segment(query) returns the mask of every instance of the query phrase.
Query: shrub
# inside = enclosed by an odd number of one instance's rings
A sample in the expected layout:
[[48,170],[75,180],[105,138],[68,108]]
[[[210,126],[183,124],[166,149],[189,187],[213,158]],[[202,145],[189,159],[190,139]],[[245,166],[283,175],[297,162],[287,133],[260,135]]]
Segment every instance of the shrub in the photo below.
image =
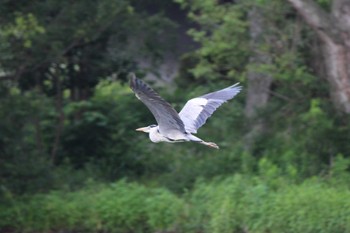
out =
[[184,232],[209,232],[213,233],[252,232],[296,232],[302,232],[306,233],[311,232],[350,232],[350,201],[348,197],[350,193],[349,189],[331,187],[316,179],[311,179],[300,185],[295,184],[287,185],[281,185],[276,188],[275,184],[271,184],[262,179],[256,178],[252,179],[240,175],[236,175],[219,182],[206,183],[202,182],[198,182],[193,192],[189,194],[188,201],[190,205],[188,216],[191,220],[183,222]]
[[0,233],[8,229],[20,232],[54,232],[71,231],[94,232],[112,232],[116,233],[170,231],[192,233],[196,232],[211,233],[268,232],[272,233],[285,232],[289,233],[338,232],[350,232],[350,189],[342,184],[338,185],[333,182],[325,182],[318,178],[312,178],[300,184],[289,183],[286,178],[281,177],[278,183],[272,183],[264,177],[251,177],[239,174],[223,179],[219,178],[211,182],[197,181],[193,190],[188,192],[180,198],[162,188],[150,188],[139,184],[122,181],[109,185],[93,185],[78,191],[68,193],[54,192],[16,199],[7,194],[8,202],[0,203]]
[[18,231],[41,232],[45,232],[63,230],[75,230],[87,232],[94,232],[98,231],[107,232],[153,232],[157,230],[168,229],[172,229],[175,225],[183,205],[183,201],[164,189],[158,188],[147,188],[143,186],[123,181],[107,186],[97,186],[88,188],[75,192],[68,193],[58,192],[53,192],[43,195],[43,194],[15,201],[10,204],[0,206],[0,229],[12,228]]

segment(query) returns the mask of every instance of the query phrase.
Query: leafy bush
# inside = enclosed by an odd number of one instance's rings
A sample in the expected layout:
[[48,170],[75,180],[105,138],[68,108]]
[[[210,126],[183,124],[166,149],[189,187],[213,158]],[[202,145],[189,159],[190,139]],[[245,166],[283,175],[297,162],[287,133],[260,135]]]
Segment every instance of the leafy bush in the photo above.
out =
[[176,223],[184,204],[183,201],[164,189],[156,188],[148,188],[135,184],[122,181],[108,186],[95,186],[71,193],[54,192],[44,195],[36,195],[32,197],[14,201],[10,204],[5,204],[0,207],[0,229],[10,228],[19,231],[44,232],[60,230],[81,230],[85,232],[95,232],[99,231],[108,232],[152,232],[162,229],[173,229]]
[[288,232],[293,233],[304,232],[308,233],[317,232],[350,232],[350,189],[341,185],[335,185],[336,182],[325,182],[318,178],[312,178],[300,184],[296,184],[283,177],[277,185],[266,178],[251,177],[239,174],[230,177],[214,179],[211,183],[198,180],[193,190],[189,191],[180,198],[162,188],[150,188],[134,183],[129,183],[122,181],[109,185],[91,185],[79,191],[67,193],[61,192],[55,192],[16,199],[7,195],[8,202],[0,204],[0,230],[11,229],[15,231],[28,232],[75,231],[94,232],[150,232],[171,230],[178,232],[228,233],[245,231],[252,232]]
[[184,232],[210,232],[215,233],[242,232],[242,231],[253,232],[350,232],[350,201],[348,197],[350,194],[350,189],[335,188],[324,185],[318,179],[312,179],[300,185],[290,184],[281,185],[275,190],[264,181],[259,179],[250,179],[241,175],[237,175],[218,182],[213,182],[209,184],[200,181],[196,186],[193,192],[188,194],[188,200],[191,207],[188,215],[191,221],[183,222]]

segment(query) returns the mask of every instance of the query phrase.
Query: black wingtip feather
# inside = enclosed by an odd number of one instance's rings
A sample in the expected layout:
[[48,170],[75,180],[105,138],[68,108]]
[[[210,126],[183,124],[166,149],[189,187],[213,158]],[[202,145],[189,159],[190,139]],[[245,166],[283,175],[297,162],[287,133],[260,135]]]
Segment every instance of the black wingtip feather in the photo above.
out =
[[136,93],[140,92],[147,92],[151,93],[156,96],[162,99],[157,92],[156,92],[147,84],[141,80],[137,78],[136,77],[134,73],[131,73],[129,74],[130,78],[130,86],[132,90]]
[[154,92],[148,85],[141,80],[137,78],[135,74],[133,73],[131,73],[129,74],[130,84],[129,84],[131,88],[134,92],[136,92],[141,89],[149,89]]

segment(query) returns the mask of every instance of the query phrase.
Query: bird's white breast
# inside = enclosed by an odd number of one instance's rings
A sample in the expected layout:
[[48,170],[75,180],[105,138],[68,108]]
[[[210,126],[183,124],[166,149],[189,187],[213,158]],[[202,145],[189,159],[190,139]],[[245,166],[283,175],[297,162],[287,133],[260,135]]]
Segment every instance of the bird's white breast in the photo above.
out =
[[166,139],[158,132],[159,128],[157,127],[153,127],[155,128],[151,128],[149,133],[149,137],[151,141],[157,143],[162,141],[166,141]]
[[150,130],[149,135],[150,140],[155,143],[162,142],[169,142],[171,143],[183,141],[189,141],[189,140],[186,135],[177,130],[171,131],[169,132],[169,136],[166,137],[159,132],[159,128],[157,127],[155,127]]

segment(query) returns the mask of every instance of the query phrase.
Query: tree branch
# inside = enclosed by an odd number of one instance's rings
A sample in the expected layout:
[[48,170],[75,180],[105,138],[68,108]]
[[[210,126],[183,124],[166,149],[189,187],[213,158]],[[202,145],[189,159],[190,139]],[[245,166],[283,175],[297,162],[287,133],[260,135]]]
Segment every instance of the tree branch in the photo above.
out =
[[325,40],[324,36],[327,36],[337,43],[341,43],[339,36],[339,28],[335,27],[336,23],[332,22],[333,20],[331,16],[327,13],[318,5],[312,0],[288,0],[293,6],[296,10],[315,31],[320,34],[322,40]]

